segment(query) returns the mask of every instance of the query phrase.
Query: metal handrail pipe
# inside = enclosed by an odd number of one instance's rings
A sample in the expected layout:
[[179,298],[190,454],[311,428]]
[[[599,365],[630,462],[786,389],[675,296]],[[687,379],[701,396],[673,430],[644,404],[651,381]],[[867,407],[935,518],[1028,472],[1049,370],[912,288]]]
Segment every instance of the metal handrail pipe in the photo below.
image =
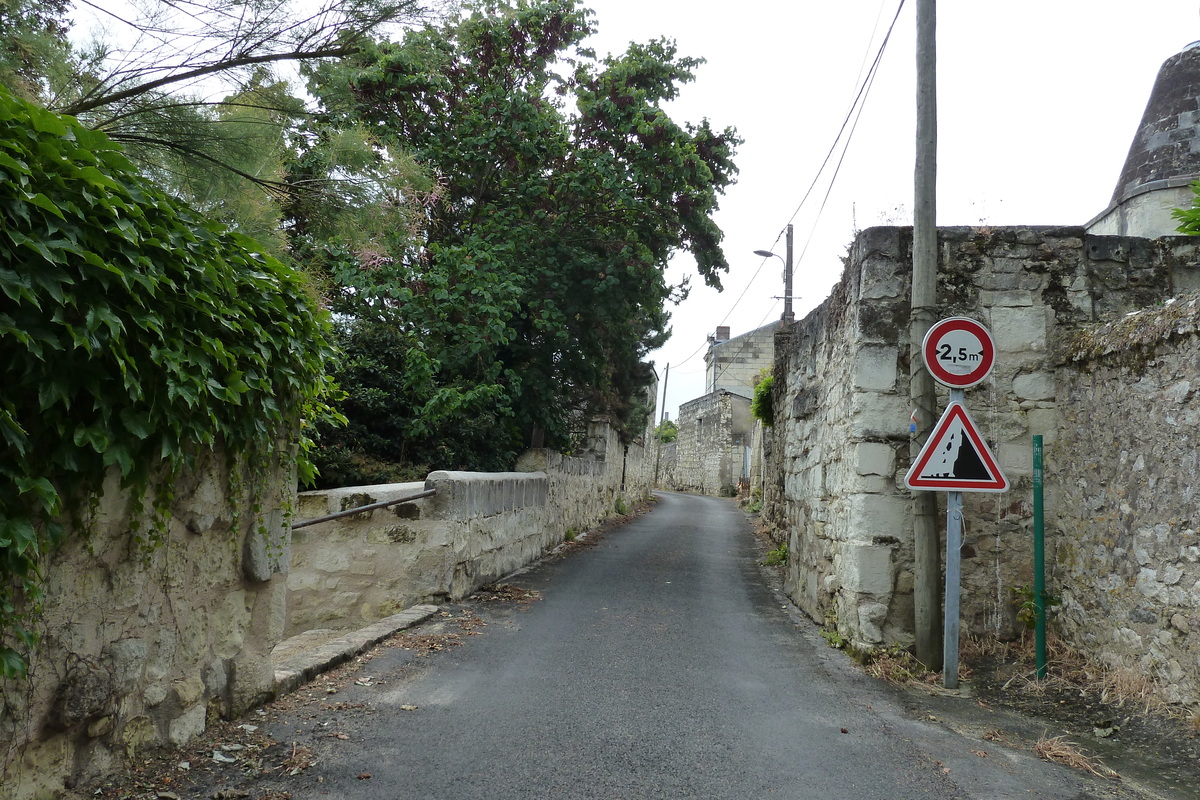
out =
[[291,525],[292,530],[309,526],[319,523],[341,518],[366,511],[371,511],[436,495],[436,489],[427,489],[418,493],[401,498],[383,501],[363,506],[345,510],[324,516],[296,522]]

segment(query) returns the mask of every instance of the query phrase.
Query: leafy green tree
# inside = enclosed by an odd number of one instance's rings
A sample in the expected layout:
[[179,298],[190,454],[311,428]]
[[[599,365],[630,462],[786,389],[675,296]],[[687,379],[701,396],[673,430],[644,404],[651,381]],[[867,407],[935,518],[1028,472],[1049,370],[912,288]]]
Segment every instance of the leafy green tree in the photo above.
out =
[[68,71],[63,68],[69,59],[70,48],[67,38],[69,23],[66,16],[70,0],[0,0],[0,83],[19,96],[29,100],[36,100],[43,97],[53,77],[61,77]]
[[655,436],[664,443],[670,443],[675,441],[678,436],[678,425],[673,421],[668,419],[661,422],[655,429]]
[[[378,43],[339,61],[308,66],[309,90],[322,106],[321,121],[337,129],[363,128],[374,141],[405,147],[438,178],[427,197],[420,237],[348,247],[350,260],[329,259],[339,273],[329,277],[346,313],[393,328],[404,352],[419,351],[431,368],[421,376],[425,385],[397,415],[423,413],[427,400],[447,391],[458,400],[472,387],[482,387],[495,402],[494,437],[506,447],[535,440],[544,431],[546,443],[563,447],[591,415],[608,414],[634,435],[645,425],[645,391],[653,372],[642,360],[668,336],[666,303],[682,298],[687,287],[667,285],[663,270],[674,253],[688,251],[705,281],[717,287],[726,265],[712,213],[736,171],[731,158],[739,141],[732,128],[717,132],[706,122],[680,126],[663,109],[702,61],[678,56],[669,40],[631,46],[626,53],[599,61],[581,45],[594,23],[574,0],[509,3],[485,2],[446,25],[408,32],[400,44]],[[463,417],[447,416],[432,438],[452,438]],[[311,215],[291,221],[300,230],[317,230]],[[362,418],[362,425],[381,426],[380,418]]]
[[327,0],[307,4],[294,0],[130,0],[122,4],[96,4],[85,1],[114,32],[115,44],[98,37],[72,48],[66,39],[68,0],[0,0],[0,82],[56,112],[73,116],[125,146],[128,157],[158,184],[203,212],[268,242],[279,237],[279,205],[298,194],[323,195],[332,181],[293,183],[285,181],[291,150],[289,138],[303,119],[304,105],[275,71],[281,65],[344,57],[388,25],[413,23],[428,16],[427,6],[439,0]]

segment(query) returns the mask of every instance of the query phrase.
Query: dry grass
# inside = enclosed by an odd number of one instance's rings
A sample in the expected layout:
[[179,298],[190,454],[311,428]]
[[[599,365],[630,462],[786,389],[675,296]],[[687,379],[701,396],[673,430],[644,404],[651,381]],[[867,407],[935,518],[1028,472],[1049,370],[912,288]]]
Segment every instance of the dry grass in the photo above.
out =
[[974,663],[987,658],[992,658],[1003,661],[1011,660],[1014,643],[1010,641],[1003,641],[995,637],[977,636],[967,634],[960,639],[960,660],[967,663]]
[[1138,708],[1142,714],[1162,714],[1169,715],[1173,710],[1171,706],[1161,699],[1157,682],[1142,671],[1127,666],[1103,672],[1099,677],[1100,700],[1104,703],[1121,709],[1127,705]]
[[1047,676],[1039,680],[1036,676],[1034,641],[1032,634],[1013,642],[1002,642],[996,639],[969,637],[962,651],[964,661],[972,663],[988,658],[1018,663],[1029,668],[1012,676],[1002,687],[1006,690],[1012,688],[1032,696],[1043,696],[1049,692],[1076,692],[1085,697],[1097,692],[1100,702],[1115,708],[1133,707],[1145,714],[1171,715],[1178,712],[1160,698],[1160,683],[1137,667],[1107,668],[1089,661],[1053,634],[1047,638]]
[[927,674],[924,669],[909,652],[897,649],[888,649],[873,654],[864,663],[863,668],[868,675],[894,685],[901,686],[908,685],[915,682],[924,682]]
[[1095,758],[1087,755],[1074,743],[1067,740],[1063,736],[1049,737],[1044,734],[1032,748],[1038,756],[1045,760],[1070,767],[1100,777],[1112,780],[1119,779],[1119,774]]
[[[864,671],[870,676],[897,686],[929,686],[940,684],[942,680],[942,673],[928,671],[910,652],[894,647],[861,654],[860,658]],[[959,661],[959,681],[969,681],[974,671],[965,662]]]

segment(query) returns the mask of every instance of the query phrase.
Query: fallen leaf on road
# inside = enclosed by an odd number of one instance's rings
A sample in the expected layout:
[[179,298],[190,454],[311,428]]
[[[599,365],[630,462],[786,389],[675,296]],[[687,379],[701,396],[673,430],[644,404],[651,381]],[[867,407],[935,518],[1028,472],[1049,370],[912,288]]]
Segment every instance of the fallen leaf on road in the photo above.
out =
[[400,706],[400,710],[410,711],[417,710],[419,706],[408,704],[404,704]]
[[847,734],[849,733],[848,729],[843,727],[844,728],[840,728],[840,732],[843,734]]
[[369,773],[361,773],[356,777],[360,780],[364,780],[369,779],[373,776]]
[[338,732],[330,735],[334,738],[341,740],[348,740],[351,738],[348,734]]
[[989,754],[985,751],[979,750],[971,750],[971,752],[977,756],[982,758],[986,758]]

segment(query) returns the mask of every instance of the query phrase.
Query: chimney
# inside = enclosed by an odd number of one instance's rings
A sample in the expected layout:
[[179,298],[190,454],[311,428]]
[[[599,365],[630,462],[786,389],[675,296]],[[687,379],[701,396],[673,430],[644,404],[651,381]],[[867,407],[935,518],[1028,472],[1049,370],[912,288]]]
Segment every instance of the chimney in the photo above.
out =
[[722,343],[728,341],[730,338],[730,328],[727,326],[720,326],[716,328],[715,339],[715,343]]

